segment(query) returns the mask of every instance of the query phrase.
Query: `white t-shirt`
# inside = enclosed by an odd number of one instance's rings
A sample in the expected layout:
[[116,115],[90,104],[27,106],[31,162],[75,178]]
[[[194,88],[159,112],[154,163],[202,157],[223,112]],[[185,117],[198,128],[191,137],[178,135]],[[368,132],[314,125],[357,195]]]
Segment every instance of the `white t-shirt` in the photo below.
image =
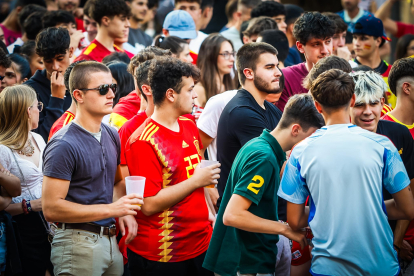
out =
[[[11,150],[7,147],[3,145],[0,145],[0,163],[8,170],[14,175],[20,179],[21,183],[21,195],[12,199],[12,203],[17,203],[22,202],[23,199],[29,200],[33,200],[41,198],[42,194],[42,190],[43,174],[42,170],[43,156],[43,152],[46,145],[42,137],[38,134],[31,132],[32,136],[35,141],[32,140],[32,143],[36,143],[40,151],[39,165],[37,166],[33,163],[27,160],[23,159],[15,152]],[[24,181],[19,169],[19,166],[24,176]],[[18,165],[16,163],[13,154],[15,155]]]
[[189,46],[190,51],[196,54],[200,53],[199,52],[200,47],[202,43],[208,35],[207,34],[200,31],[198,31],[198,35],[197,38],[191,40]]
[[207,101],[206,105],[197,122],[197,127],[202,131],[213,139],[213,140],[207,149],[208,151],[209,160],[217,161],[217,147],[216,140],[219,120],[222,112],[225,107],[230,100],[236,95],[238,90],[230,90],[216,95],[212,97]]

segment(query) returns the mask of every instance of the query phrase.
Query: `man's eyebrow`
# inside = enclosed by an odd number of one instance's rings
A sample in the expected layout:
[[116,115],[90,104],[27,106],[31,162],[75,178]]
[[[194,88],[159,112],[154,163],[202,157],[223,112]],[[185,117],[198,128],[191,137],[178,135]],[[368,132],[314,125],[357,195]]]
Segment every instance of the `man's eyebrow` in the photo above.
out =
[[276,66],[275,63],[268,63],[270,64],[266,64],[265,67],[270,66]]

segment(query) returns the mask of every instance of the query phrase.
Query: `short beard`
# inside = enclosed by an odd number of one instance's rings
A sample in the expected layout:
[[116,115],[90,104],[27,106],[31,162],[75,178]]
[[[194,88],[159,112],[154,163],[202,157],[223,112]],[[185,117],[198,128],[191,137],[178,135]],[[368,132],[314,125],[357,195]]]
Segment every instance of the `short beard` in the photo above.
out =
[[279,81],[279,87],[274,89],[271,88],[269,83],[268,83],[261,78],[256,75],[255,74],[254,83],[255,87],[260,91],[264,92],[268,94],[277,94],[282,92],[282,90],[280,88],[280,78]]

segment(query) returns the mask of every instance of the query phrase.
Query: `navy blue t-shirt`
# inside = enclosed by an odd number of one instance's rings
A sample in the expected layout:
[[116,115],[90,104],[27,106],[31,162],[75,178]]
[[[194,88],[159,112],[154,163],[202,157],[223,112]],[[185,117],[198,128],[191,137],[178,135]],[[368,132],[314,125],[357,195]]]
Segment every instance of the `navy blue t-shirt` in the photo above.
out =
[[[51,138],[44,151],[43,160],[43,172],[45,176],[71,181],[68,192],[65,200],[83,205],[104,204],[109,204],[113,202],[113,193],[115,178],[117,167],[120,163],[120,142],[118,134],[116,130],[104,124],[101,124],[101,137],[100,142],[87,131],[75,123],[71,123],[60,130]],[[114,217],[102,220],[93,222],[101,226],[109,226],[115,223]]]
[[[282,112],[274,105],[266,101],[264,102],[265,108],[264,110],[247,90],[241,88],[226,106],[223,111],[219,120],[217,136],[217,158],[221,165],[221,171],[217,186],[220,197],[223,196],[229,174],[234,160],[238,152],[248,141],[261,135],[264,129],[274,130],[282,116]],[[285,219],[284,214],[279,213],[280,219]],[[282,205],[287,203],[282,201]],[[284,212],[283,210],[278,210]]]

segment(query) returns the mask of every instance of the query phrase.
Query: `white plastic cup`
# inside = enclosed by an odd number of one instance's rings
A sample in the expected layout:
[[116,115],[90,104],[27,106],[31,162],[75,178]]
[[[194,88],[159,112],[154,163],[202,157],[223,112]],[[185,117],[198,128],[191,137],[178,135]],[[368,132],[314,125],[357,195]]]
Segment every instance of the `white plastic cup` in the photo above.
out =
[[[218,162],[220,161],[206,160],[201,160],[200,167],[200,168],[204,168],[212,165],[220,163]],[[211,185],[206,186],[206,188],[215,188],[215,185],[213,184]]]
[[129,176],[125,178],[126,186],[126,191],[127,195],[134,193],[141,195],[143,198],[145,186],[145,182],[146,178],[141,176]]

